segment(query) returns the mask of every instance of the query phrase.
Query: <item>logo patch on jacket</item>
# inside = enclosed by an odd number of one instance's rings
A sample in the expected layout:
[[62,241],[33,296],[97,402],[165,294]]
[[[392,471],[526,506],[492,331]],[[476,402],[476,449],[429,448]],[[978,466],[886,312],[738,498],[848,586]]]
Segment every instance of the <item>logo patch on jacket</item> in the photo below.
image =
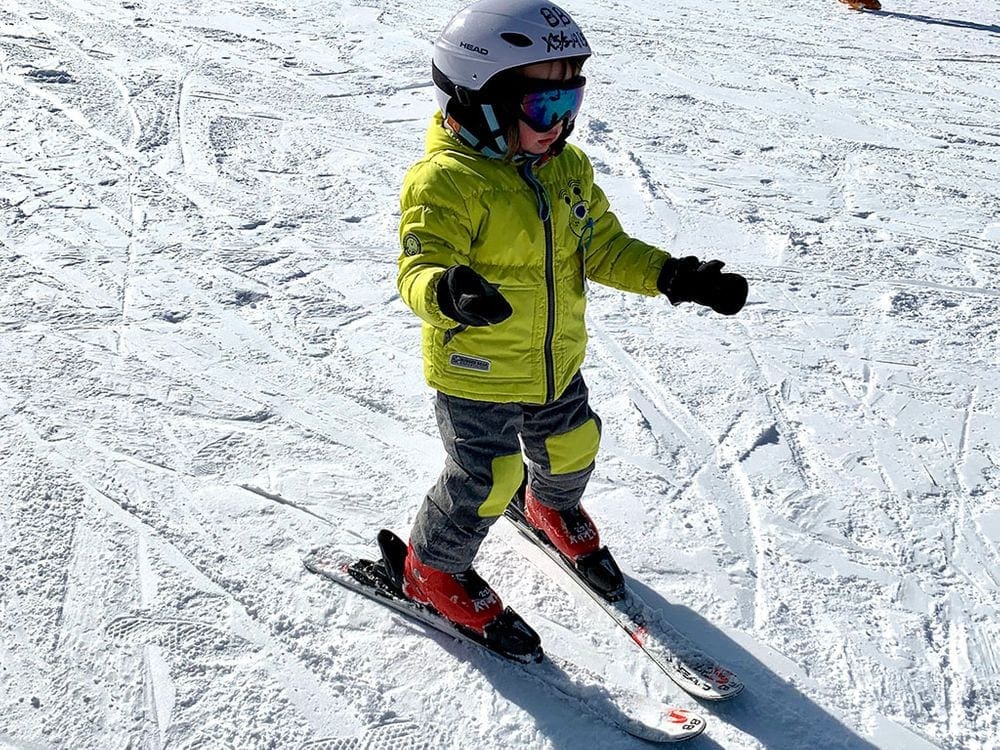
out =
[[450,355],[449,363],[454,367],[481,372],[489,372],[493,363],[489,360],[456,353]]
[[571,179],[568,184],[567,188],[560,191],[560,197],[570,209],[569,221],[571,230],[589,246],[589,237],[584,236],[589,232],[592,236],[594,223],[589,217],[589,201],[584,198],[580,181]]
[[418,237],[412,233],[408,233],[403,240],[403,251],[406,256],[412,257],[420,254],[422,250],[422,246]]

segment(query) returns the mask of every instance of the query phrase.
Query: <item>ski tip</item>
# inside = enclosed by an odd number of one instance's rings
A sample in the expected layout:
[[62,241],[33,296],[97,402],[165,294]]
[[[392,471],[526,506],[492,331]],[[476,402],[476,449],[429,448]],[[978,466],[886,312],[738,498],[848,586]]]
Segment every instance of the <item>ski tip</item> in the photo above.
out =
[[715,701],[723,701],[731,699],[743,692],[745,685],[734,673],[720,666],[714,666],[709,675],[703,675],[708,682],[705,693],[700,696],[706,700]]
[[687,709],[672,707],[667,707],[664,716],[664,722],[670,729],[668,742],[678,742],[688,740],[698,736],[707,728],[707,722],[703,717],[696,713]]
[[705,718],[696,712],[678,707],[659,704],[655,712],[641,712],[631,721],[618,725],[629,734],[651,743],[664,744],[680,743],[697,737],[706,730],[707,722]]
[[720,666],[716,666],[713,670],[712,677],[716,690],[726,698],[732,697],[742,692],[744,685],[733,672]]

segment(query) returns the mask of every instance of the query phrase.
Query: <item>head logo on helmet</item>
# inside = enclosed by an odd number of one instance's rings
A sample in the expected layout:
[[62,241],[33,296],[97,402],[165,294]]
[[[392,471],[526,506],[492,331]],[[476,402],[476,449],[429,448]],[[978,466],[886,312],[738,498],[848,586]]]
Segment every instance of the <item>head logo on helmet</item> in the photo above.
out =
[[[564,10],[554,4],[537,0],[479,0],[461,11],[451,19],[434,45],[432,69],[438,104],[458,137],[472,147],[489,156],[502,157],[507,150],[506,131],[513,120],[500,104],[498,84],[505,72],[536,63],[559,60],[583,60],[591,55],[591,49],[582,30]],[[567,133],[573,124],[567,122]]]
[[461,42],[460,45],[463,48],[468,50],[479,54],[485,56],[489,56],[489,51],[485,49],[479,47],[465,42]]

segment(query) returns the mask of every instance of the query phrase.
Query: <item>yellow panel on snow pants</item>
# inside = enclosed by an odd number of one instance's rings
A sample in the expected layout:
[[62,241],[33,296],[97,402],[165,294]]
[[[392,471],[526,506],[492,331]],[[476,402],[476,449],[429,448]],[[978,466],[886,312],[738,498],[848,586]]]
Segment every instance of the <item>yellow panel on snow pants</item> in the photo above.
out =
[[594,462],[599,449],[600,433],[597,423],[594,419],[589,419],[578,427],[565,433],[549,437],[545,441],[546,449],[548,454],[551,475],[569,474],[586,469]]
[[478,516],[483,517],[498,517],[502,514],[522,483],[523,475],[523,463],[522,454],[518,453],[495,458],[492,463],[492,472],[493,484],[489,494],[478,510]]

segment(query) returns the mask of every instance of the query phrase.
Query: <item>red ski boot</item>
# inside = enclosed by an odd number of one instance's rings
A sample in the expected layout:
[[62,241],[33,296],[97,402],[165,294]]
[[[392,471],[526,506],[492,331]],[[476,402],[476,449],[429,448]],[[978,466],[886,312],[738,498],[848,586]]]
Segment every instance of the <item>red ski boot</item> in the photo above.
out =
[[516,523],[521,522],[535,531],[535,535],[544,537],[581,579],[600,596],[611,602],[622,599],[627,593],[624,578],[608,548],[601,546],[598,531],[588,513],[579,505],[569,511],[556,511],[541,504],[526,485],[523,494],[519,493],[508,509],[508,513]]
[[503,614],[504,608],[498,595],[472,568],[460,573],[447,573],[420,562],[410,544],[407,551],[403,576],[403,593],[417,602],[431,606],[441,615],[455,624],[480,634],[485,634],[486,627]]
[[557,511],[541,504],[535,497],[530,487],[525,487],[524,515],[530,525],[544,533],[553,546],[571,561],[575,561],[580,557],[600,549],[599,535],[595,525],[587,512],[579,505],[568,511]]

